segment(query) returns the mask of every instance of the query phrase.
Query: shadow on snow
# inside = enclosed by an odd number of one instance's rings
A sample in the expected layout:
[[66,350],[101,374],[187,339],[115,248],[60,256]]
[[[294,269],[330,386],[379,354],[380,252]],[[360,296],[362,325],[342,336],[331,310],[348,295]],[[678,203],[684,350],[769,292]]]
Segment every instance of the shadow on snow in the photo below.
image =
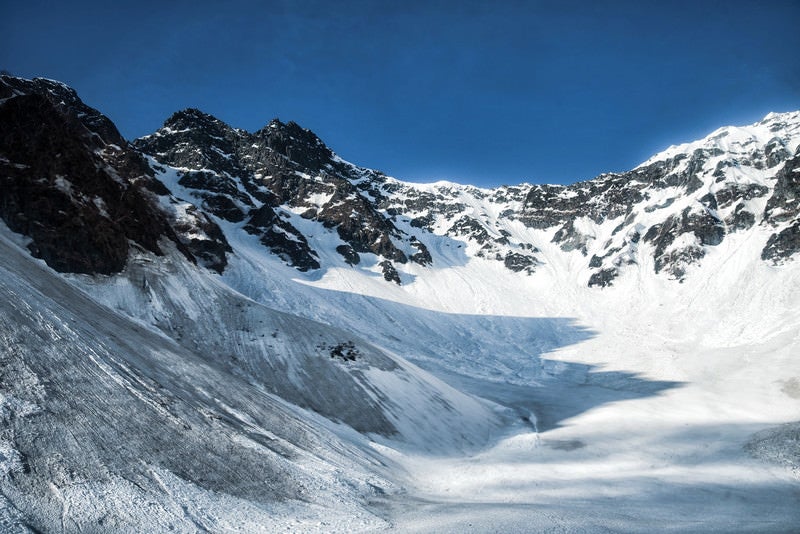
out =
[[603,404],[653,396],[671,388],[681,386],[681,382],[650,380],[633,373],[622,371],[599,371],[596,366],[574,362],[550,360],[543,356],[557,349],[586,341],[596,336],[597,332],[568,317],[531,317],[459,314],[428,310],[371,296],[314,288],[314,292],[325,296],[313,311],[305,312],[313,318],[353,332],[370,342],[410,360],[458,389],[515,409],[523,419],[534,413],[537,430],[541,432],[558,427],[561,422]]

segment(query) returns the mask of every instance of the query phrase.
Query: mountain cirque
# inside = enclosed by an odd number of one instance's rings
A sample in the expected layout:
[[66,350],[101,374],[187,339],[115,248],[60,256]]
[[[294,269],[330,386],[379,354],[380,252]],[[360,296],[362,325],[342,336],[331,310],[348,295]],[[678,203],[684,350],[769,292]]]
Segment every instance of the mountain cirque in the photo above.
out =
[[[781,263],[800,251],[797,138],[800,125],[797,113],[770,116],[749,128],[724,128],[695,143],[660,154],[630,172],[608,174],[568,186],[524,185],[489,190],[444,183],[422,186],[398,181],[339,159],[312,131],[275,119],[254,134],[235,129],[194,108],[173,114],[156,133],[127,144],[107,118],[83,104],[72,90],[56,82],[4,77],[2,119],[7,126],[2,139],[4,190],[2,217],[12,229],[31,237],[33,253],[61,271],[111,273],[123,269],[129,242],[158,253],[157,237],[164,236],[176,242],[189,258],[222,272],[229,249],[214,220],[235,223],[301,272],[325,267],[303,231],[291,222],[294,215],[335,231],[340,242],[335,248],[344,262],[357,266],[363,253],[379,256],[386,280],[401,281],[394,273],[398,264],[435,265],[436,260],[418,235],[428,232],[463,240],[477,248],[475,256],[501,260],[509,269],[532,274],[541,261],[536,244],[512,237],[506,226],[521,223],[525,228],[555,230],[550,240],[566,251],[578,251],[592,270],[586,284],[608,286],[628,264],[636,263],[639,245],[648,243],[654,271],[681,280],[691,265],[701,262],[706,250],[721,243],[727,235],[760,226],[774,230],[760,253],[765,261]],[[175,169],[192,205],[181,208],[157,178],[165,165]]]
[[798,300],[800,296],[800,112],[773,114],[748,127],[723,127],[701,140],[669,148],[635,168],[567,186],[525,184],[485,189],[451,183],[411,184],[344,161],[307,128],[275,119],[255,133],[238,130],[194,108],[176,112],[155,133],[128,143],[110,121],[58,81],[1,76],[0,98],[0,347],[0,531],[337,531],[654,531],[671,524],[677,531],[790,532],[797,526]]

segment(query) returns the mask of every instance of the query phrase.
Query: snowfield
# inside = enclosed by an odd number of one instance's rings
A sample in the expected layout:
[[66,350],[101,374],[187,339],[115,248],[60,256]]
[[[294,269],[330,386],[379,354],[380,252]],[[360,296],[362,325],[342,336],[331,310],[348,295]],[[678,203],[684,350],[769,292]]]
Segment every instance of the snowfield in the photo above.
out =
[[[720,244],[705,247],[688,231],[672,243],[674,250],[703,246],[702,263],[688,263],[682,281],[654,271],[654,245],[636,234],[663,219],[660,209],[691,212],[698,199],[678,198],[668,188],[644,202],[634,233],[615,232],[620,220],[576,219],[576,235],[586,237],[586,254],[553,241],[556,228],[537,229],[501,216],[506,205],[485,200],[491,192],[446,183],[417,186],[420,191],[447,190],[512,244],[531,243],[540,261],[532,274],[512,271],[494,258],[480,256],[477,242],[449,234],[441,219],[428,233],[399,216],[397,228],[418,238],[434,257],[433,265],[397,264],[401,285],[384,280],[379,257],[366,251],[352,267],[335,250],[342,242],[335,230],[283,207],[283,214],[319,254],[321,269],[299,272],[235,223],[216,219],[233,251],[222,275],[190,263],[165,239],[163,257],[136,248],[122,273],[113,276],[61,275],[31,257],[24,239],[0,224],[0,532],[721,532],[799,532],[800,523],[800,258],[773,264],[760,256],[775,228],[763,224],[727,233]],[[771,137],[760,125],[755,130],[721,129],[702,141],[671,148],[648,162],[703,148],[745,151]],[[611,288],[588,287],[588,257],[603,252],[611,240],[620,245],[620,271]],[[162,167],[157,175],[176,198],[192,203],[194,193],[178,184],[179,169]],[[722,179],[762,185],[772,179],[759,170],[730,168]],[[754,198],[752,210],[763,214],[766,198]],[[704,188],[719,183],[708,171]],[[314,196],[320,205],[332,197]]]
[[[800,279],[794,266],[771,267],[758,259],[759,238],[751,235],[732,235],[683,283],[650,275],[645,267],[627,274],[610,292],[578,286],[556,247],[542,238],[536,244],[554,259],[532,277],[521,277],[492,262],[472,258],[465,266],[449,265],[415,273],[414,282],[402,287],[364,279],[353,269],[330,270],[318,280],[300,276],[254,254],[227,275],[230,285],[264,302],[280,302],[315,319],[360,333],[363,337],[426,368],[456,388],[513,409],[520,419],[477,454],[453,456],[421,454],[391,443],[381,451],[404,467],[404,485],[409,488],[408,502],[390,504],[390,516],[397,530],[417,532],[512,531],[598,532],[706,531],[723,532],[792,532],[800,528],[797,461],[800,456],[800,439],[790,423],[800,420],[800,396],[796,388],[800,374]],[[253,287],[244,282],[273,277],[280,271],[292,278]]]
[[[141,353],[139,336],[146,334],[166,369],[175,369],[171,354],[213,363],[215,369],[182,365],[168,384],[152,360],[133,362],[170,391],[191,391],[211,419],[222,413],[242,433],[225,439],[255,452],[263,447],[252,433],[297,446],[298,436],[282,437],[254,404],[227,399],[238,390],[253,396],[252,383],[276,384],[276,378],[256,360],[266,351],[285,360],[289,386],[274,391],[291,402],[293,389],[321,388],[329,373],[304,377],[303,338],[329,337],[326,348],[340,340],[320,323],[330,324],[348,340],[369,340],[397,363],[377,365],[407,369],[408,377],[373,368],[356,372],[368,396],[342,388],[342,406],[351,402],[358,417],[316,406],[314,410],[367,431],[365,436],[307,410],[280,403],[296,422],[318,436],[304,449],[321,460],[291,460],[290,480],[299,481],[312,498],[261,505],[252,495],[234,497],[229,487],[199,488],[137,451],[162,514],[139,516],[141,491],[118,477],[75,487],[75,493],[50,497],[65,531],[100,520],[105,512],[85,508],[97,499],[133,524],[226,532],[268,531],[551,532],[647,532],[658,531],[791,532],[800,524],[797,432],[790,426],[800,415],[797,303],[800,299],[797,269],[736,260],[749,240],[730,240],[711,258],[716,264],[683,283],[628,274],[613,292],[576,288],[567,269],[547,269],[542,277],[522,277],[484,259],[417,273],[414,283],[401,286],[362,277],[356,270],[331,269],[321,277],[303,275],[241,241],[231,269],[222,278],[180,263],[141,257],[120,277],[69,277],[84,293],[77,293],[3,237],[5,305],[4,336],[20,331],[7,325],[28,313],[47,320],[51,334],[39,348],[27,337],[23,343],[32,351],[69,344],[72,354],[93,354],[97,368],[165,417],[175,418],[143,395],[117,367],[119,355]],[[5,395],[2,406],[18,421],[36,417],[36,401]],[[20,470],[18,458],[3,441],[3,477]],[[74,331],[71,323],[98,329],[110,314],[115,331]],[[299,311],[314,323],[275,312],[274,308]],[[98,352],[94,339],[110,340],[114,349]],[[271,391],[261,391],[258,403],[280,401]],[[424,398],[426,388],[437,388],[439,401]],[[335,371],[339,363],[326,354],[322,362]],[[381,435],[383,424],[392,425],[395,435]],[[222,355],[233,339],[232,361]],[[736,284],[746,276],[759,283]],[[243,305],[242,318],[229,313]],[[15,507],[3,513],[13,519]]]

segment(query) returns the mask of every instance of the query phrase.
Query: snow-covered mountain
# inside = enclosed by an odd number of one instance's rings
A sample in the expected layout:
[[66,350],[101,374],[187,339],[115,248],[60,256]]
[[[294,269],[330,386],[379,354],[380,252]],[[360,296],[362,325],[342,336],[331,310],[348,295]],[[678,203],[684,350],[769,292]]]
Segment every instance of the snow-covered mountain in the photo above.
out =
[[[401,182],[342,161],[309,130],[275,120],[254,134],[235,129],[197,110],[189,109],[171,116],[160,130],[135,142],[136,148],[178,171],[177,186],[210,213],[260,237],[265,246],[302,271],[340,265],[341,261],[320,265],[320,250],[334,246],[346,264],[358,265],[362,253],[377,255],[386,278],[401,283],[397,268],[410,263],[425,266],[438,263],[426,244],[429,234],[466,241],[469,256],[499,259],[511,270],[532,274],[545,259],[539,253],[541,241],[558,243],[564,252],[577,251],[586,258],[590,285],[609,286],[626,265],[641,263],[639,243],[650,245],[642,252],[652,259],[655,273],[663,272],[679,280],[706,255],[707,248],[719,245],[727,235],[766,225],[772,230],[762,250],[762,259],[779,263],[798,251],[796,188],[797,149],[800,142],[800,114],[772,114],[751,127],[725,127],[697,142],[669,148],[628,173],[603,175],[590,181],[567,186],[524,185],[486,190],[444,182],[425,186]],[[310,234],[334,234],[328,242],[309,242]],[[298,216],[315,224],[292,222]]]
[[[52,80],[2,77],[0,84],[0,214],[6,226],[0,233],[1,342],[0,527],[9,530],[276,530],[463,530],[468,520],[480,528],[653,530],[660,512],[684,517],[678,531],[707,526],[725,531],[786,530],[799,523],[796,474],[800,444],[794,426],[776,427],[800,419],[800,253],[800,112],[769,115],[753,126],[721,128],[702,140],[668,148],[629,172],[609,174],[569,186],[523,185],[483,189],[451,183],[411,184],[342,160],[310,130],[275,119],[255,133],[238,130],[194,108],[174,113],[157,132],[128,144],[104,115],[82,103],[72,89]],[[421,497],[429,508],[422,516],[408,506]],[[577,498],[574,510],[559,504],[567,493]],[[488,509],[479,517],[469,511],[479,503]]]

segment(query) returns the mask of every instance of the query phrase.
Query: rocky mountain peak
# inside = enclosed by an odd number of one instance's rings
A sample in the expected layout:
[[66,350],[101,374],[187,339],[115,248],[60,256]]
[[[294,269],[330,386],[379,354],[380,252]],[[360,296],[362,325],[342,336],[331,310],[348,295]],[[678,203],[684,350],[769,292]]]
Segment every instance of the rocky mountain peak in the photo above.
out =
[[300,166],[304,171],[317,172],[333,168],[335,164],[334,154],[315,133],[308,129],[304,128],[292,121],[285,124],[275,117],[265,127],[257,131],[253,136],[256,142],[266,145],[275,153],[286,158],[290,162]]
[[64,116],[81,123],[90,132],[97,137],[91,141],[96,145],[113,145],[121,147],[127,144],[112,121],[97,110],[86,105],[79,98],[75,90],[63,83],[57,81],[44,78],[25,79],[9,75],[0,75],[0,101],[17,96],[28,96],[35,95],[46,100]]
[[[364,181],[377,173],[348,164],[339,159],[317,135],[293,122],[284,123],[276,118],[253,134],[233,129],[204,114],[187,109],[154,134],[137,140],[135,146],[162,164],[175,168],[180,175],[177,183],[207,211],[225,221],[241,225],[246,232],[257,235],[265,246],[301,271],[320,268],[319,254],[291,221],[297,217],[318,222],[325,231],[335,231],[341,242],[336,248],[346,264],[360,264],[360,254],[370,253],[389,261],[404,263],[409,260],[431,263],[423,244],[414,242],[395,227],[390,217],[380,211],[373,196],[363,188]],[[386,273],[391,266],[381,268]]]
[[[764,167],[768,168],[777,165],[794,152],[800,139],[800,112],[789,112],[785,113],[771,113],[756,123],[746,126],[729,126],[721,127],[702,139],[673,146],[653,156],[636,168],[645,168],[655,162],[674,162],[673,165],[692,157],[696,159],[703,157],[707,158],[724,156],[724,160],[733,162],[742,161],[757,168]],[[770,160],[767,153],[773,152],[779,147],[785,150],[784,158],[774,157]]]
[[[584,267],[586,284],[607,287],[627,270],[649,265],[655,274],[683,281],[708,253],[736,234],[753,231],[763,243],[762,260],[777,264],[790,261],[800,249],[800,232],[797,175],[800,141],[800,112],[771,114],[753,125],[721,128],[699,140],[670,147],[628,172],[603,174],[594,179],[569,185],[524,185],[484,189],[445,182],[423,185],[406,183],[341,160],[315,133],[295,123],[274,119],[256,133],[235,129],[209,114],[190,107],[171,115],[157,132],[134,141],[134,151],[105,116],[81,103],[72,89],[50,80],[25,80],[4,76],[0,85],[2,109],[11,128],[4,129],[5,162],[9,175],[20,174],[23,164],[51,178],[51,187],[65,191],[77,183],[104,183],[102,179],[87,180],[89,166],[101,168],[126,191],[136,184],[156,195],[173,194],[191,207],[190,228],[206,217],[204,237],[218,259],[225,257],[222,233],[212,221],[222,224],[226,232],[244,232],[256,236],[266,248],[302,272],[336,265],[370,270],[395,283],[414,276],[415,269],[443,261],[432,249],[463,249],[467,257],[499,262],[510,271],[532,275],[555,254],[573,254]],[[86,163],[62,165],[63,157],[33,157],[38,145],[27,137],[36,134],[74,140]],[[86,188],[85,199],[99,198],[108,205],[111,194]],[[32,231],[6,209],[9,225]],[[83,169],[81,181],[62,178],[77,168]],[[175,225],[166,220],[153,235],[162,235]],[[129,230],[144,240],[147,233],[133,223]],[[188,247],[187,227],[174,240]],[[117,251],[113,269],[117,269],[125,254]],[[157,251],[156,236],[144,248]],[[56,115],[61,126],[48,123]],[[225,261],[210,262],[221,269]]]
[[210,133],[215,132],[224,133],[231,128],[219,119],[196,108],[187,108],[171,115],[163,124],[162,129],[168,129],[174,131],[180,131],[194,129],[204,130]]
[[158,255],[163,254],[161,238],[169,239],[191,261],[199,261],[220,271],[224,267],[227,244],[216,226],[202,214],[178,222],[174,215],[174,201],[141,154],[132,149],[109,119],[81,102],[74,91],[59,83],[41,79],[32,80],[3,76],[0,80],[0,123],[4,125],[0,132],[0,215],[11,229],[30,238],[29,250],[58,271],[111,274],[123,270],[132,245]]

